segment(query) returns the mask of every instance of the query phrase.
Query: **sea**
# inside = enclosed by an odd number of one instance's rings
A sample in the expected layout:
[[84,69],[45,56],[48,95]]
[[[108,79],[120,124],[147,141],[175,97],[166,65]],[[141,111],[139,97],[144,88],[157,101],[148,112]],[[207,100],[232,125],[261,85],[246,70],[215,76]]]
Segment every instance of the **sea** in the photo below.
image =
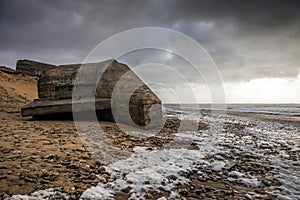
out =
[[164,108],[168,109],[177,110],[220,110],[228,112],[240,112],[255,113],[268,114],[279,115],[296,116],[300,116],[300,104],[163,104]]

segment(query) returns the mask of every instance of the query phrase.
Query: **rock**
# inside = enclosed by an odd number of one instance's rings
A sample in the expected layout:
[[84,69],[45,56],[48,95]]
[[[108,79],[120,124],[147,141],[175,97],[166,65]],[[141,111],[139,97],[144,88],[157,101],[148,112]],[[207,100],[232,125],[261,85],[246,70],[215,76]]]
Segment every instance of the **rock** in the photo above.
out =
[[60,162],[62,163],[60,164],[65,165],[71,165],[71,160],[65,160]]
[[253,199],[251,195],[249,194],[247,194],[245,195],[246,199],[251,200]]
[[36,183],[38,181],[36,179],[28,177],[25,177],[24,180],[28,182],[31,182]]
[[47,177],[51,175],[46,171],[45,171],[41,173],[40,176],[40,177],[44,178],[45,177]]
[[43,179],[39,181],[41,184],[49,184],[51,182],[49,180]]
[[74,170],[79,169],[80,169],[80,166],[77,164],[71,164],[70,166],[69,164],[69,169],[76,169]]
[[21,163],[21,167],[27,167],[31,164],[28,163]]
[[45,158],[45,159],[52,160],[59,160],[60,156],[58,155],[48,154],[50,155],[46,155]]
[[7,169],[7,167],[3,165],[0,165],[0,169]]
[[0,179],[6,179],[7,177],[7,175],[5,174],[1,174],[0,177]]
[[14,149],[8,148],[3,148],[1,151],[1,152],[7,154],[5,153],[9,153]]
[[[10,196],[7,194],[3,194],[2,199],[8,199]],[[1,196],[0,195],[0,197],[1,197]]]
[[102,177],[98,177],[100,178],[97,178],[97,182],[98,181],[101,183],[106,184],[108,182],[106,178]]
[[173,175],[171,175],[167,177],[168,179],[173,180],[173,181],[177,179],[177,176]]
[[232,168],[237,164],[233,162],[229,162],[228,163],[227,162],[223,168],[223,169],[227,170],[231,170],[231,168]]
[[88,184],[94,183],[93,182],[93,180],[87,179],[83,179],[82,182]]
[[57,175],[50,175],[49,180],[49,181],[53,181],[59,176]]
[[179,192],[180,195],[186,196],[188,193],[187,189],[180,189]]

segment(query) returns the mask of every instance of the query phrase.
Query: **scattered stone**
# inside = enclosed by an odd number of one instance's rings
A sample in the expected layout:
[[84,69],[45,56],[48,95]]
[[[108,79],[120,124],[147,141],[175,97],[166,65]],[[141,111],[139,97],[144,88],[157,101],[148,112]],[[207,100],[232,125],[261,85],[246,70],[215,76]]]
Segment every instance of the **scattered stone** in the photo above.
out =
[[1,152],[7,154],[5,153],[9,153],[14,150],[10,148],[3,148],[1,151]]
[[7,169],[7,167],[3,165],[0,165],[0,169]]
[[29,177],[25,177],[24,180],[28,182],[35,182],[33,183],[37,182],[37,180]]
[[5,174],[1,174],[0,177],[0,179],[6,179],[7,177],[7,175]]

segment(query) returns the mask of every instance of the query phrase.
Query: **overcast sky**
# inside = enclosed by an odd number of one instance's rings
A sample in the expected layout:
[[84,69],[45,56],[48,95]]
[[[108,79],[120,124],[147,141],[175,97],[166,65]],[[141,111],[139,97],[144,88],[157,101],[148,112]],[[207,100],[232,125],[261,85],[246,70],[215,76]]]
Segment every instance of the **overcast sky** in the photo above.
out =
[[113,0],[86,0],[78,1],[64,0],[58,1],[28,0],[24,1],[10,0],[0,0],[0,64],[14,68],[18,59],[32,59],[56,64],[81,62],[98,43],[115,34],[133,28],[151,26],[169,28],[179,31],[191,37],[201,44],[209,53],[217,65],[223,78],[227,102],[300,102],[300,1],[284,0],[257,1],[235,0],[220,1],[210,0],[205,1],[197,0]]

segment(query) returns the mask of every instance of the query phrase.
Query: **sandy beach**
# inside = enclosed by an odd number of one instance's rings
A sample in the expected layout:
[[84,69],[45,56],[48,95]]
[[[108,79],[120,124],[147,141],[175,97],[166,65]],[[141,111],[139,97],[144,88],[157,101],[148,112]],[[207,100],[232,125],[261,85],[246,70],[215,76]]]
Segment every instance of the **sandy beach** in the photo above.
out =
[[[271,164],[268,158],[275,156],[295,164],[299,159],[299,148],[296,140],[299,135],[299,127],[294,126],[296,118],[282,120],[272,116],[239,113],[226,117],[234,122],[225,122],[222,133],[218,136],[221,142],[222,151],[213,153],[209,152],[195,159],[195,163],[201,160],[192,170],[188,170],[182,175],[186,180],[179,184],[174,184],[171,191],[164,189],[163,184],[153,183],[153,189],[146,192],[148,199],[156,198],[164,196],[168,197],[173,191],[177,191],[177,198],[196,199],[224,198],[233,199],[250,199],[249,195],[259,199],[271,199],[282,192],[280,180],[276,178],[280,173],[275,171],[278,166]],[[1,151],[1,198],[6,198],[11,195],[24,194],[30,194],[36,191],[54,188],[63,193],[64,198],[78,199],[85,190],[100,183],[105,187],[109,182],[115,183],[116,179],[120,179],[119,175],[111,171],[108,166],[103,164],[108,160],[102,161],[85,149],[72,121],[37,121],[29,119],[22,119],[18,112],[8,113],[1,111]],[[117,135],[116,132],[120,132],[113,122],[105,122],[102,126],[107,128],[108,140],[114,139],[113,145],[127,153],[129,158],[137,152],[133,150],[137,147],[148,147],[141,152],[146,155],[157,154],[164,149],[169,149],[167,144],[170,140],[152,137],[147,140],[129,137],[124,134]],[[285,137],[268,139],[268,134],[264,140],[253,133],[245,131],[255,126],[257,119],[262,123],[268,124],[267,128],[279,126],[281,131],[276,134],[283,134],[287,128],[293,130],[296,138],[289,138],[293,136],[286,133]],[[201,143],[202,137],[196,135],[182,134],[176,137],[180,140],[191,139],[189,149],[200,152],[206,147]],[[132,194],[132,187],[129,181],[128,187],[115,190],[114,199],[120,199],[129,198]],[[250,143],[254,145],[259,153],[264,152],[263,155],[255,155],[252,149],[246,149]],[[93,192],[89,189],[84,193],[87,200]],[[167,177],[172,180],[179,179],[176,173]],[[236,144],[240,143],[245,149],[239,149]],[[299,165],[295,165],[296,168],[291,170],[299,170]],[[178,134],[174,130],[173,139]],[[124,173],[129,173],[128,169],[123,169]],[[206,127],[198,133],[207,131]],[[120,166],[126,168],[126,162]],[[140,176],[147,183],[146,177]],[[150,177],[147,184],[152,184]],[[264,134],[258,132],[255,134]]]
[[[163,129],[154,135],[144,135],[125,133],[113,122],[99,122],[103,131],[90,131],[94,124],[88,121],[83,122],[89,131],[84,134],[79,134],[72,120],[37,120],[29,118],[22,118],[19,111],[22,106],[36,97],[36,79],[9,71],[5,69],[1,71],[2,80],[1,87],[6,92],[1,94],[2,101],[0,115],[0,131],[1,137],[0,156],[0,199],[140,199],[235,199],[297,199],[299,195],[299,158],[300,154],[299,141],[299,117],[236,112],[229,112],[225,115],[217,112],[204,111],[195,113],[167,110],[166,115],[167,121]],[[179,128],[184,121],[198,126],[198,130],[181,132]],[[24,86],[24,82],[34,89],[25,92],[19,87]]]

